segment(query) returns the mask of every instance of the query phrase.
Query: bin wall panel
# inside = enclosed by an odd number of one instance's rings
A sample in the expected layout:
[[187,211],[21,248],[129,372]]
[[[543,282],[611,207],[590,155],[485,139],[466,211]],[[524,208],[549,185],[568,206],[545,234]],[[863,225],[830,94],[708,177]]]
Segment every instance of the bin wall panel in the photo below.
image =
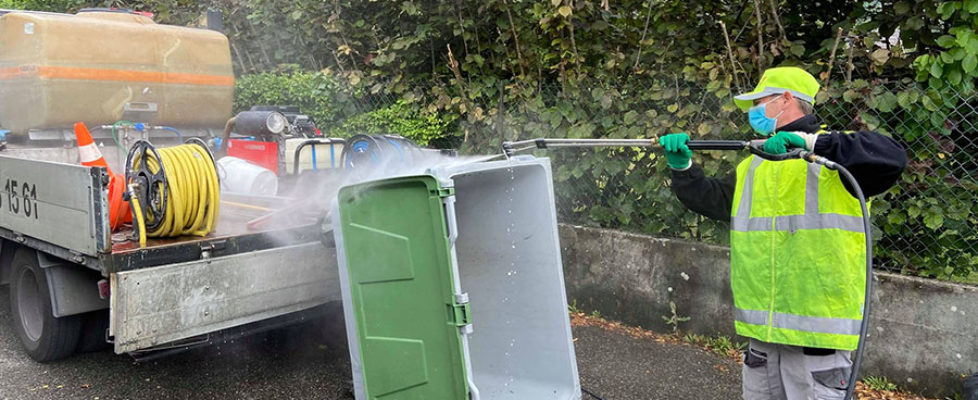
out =
[[566,300],[549,164],[544,158],[525,163],[488,163],[471,165],[472,172],[457,171],[453,178],[456,190],[456,210],[459,232],[456,248],[463,291],[469,293],[474,331],[469,340],[473,373],[483,399],[576,399],[581,396]]

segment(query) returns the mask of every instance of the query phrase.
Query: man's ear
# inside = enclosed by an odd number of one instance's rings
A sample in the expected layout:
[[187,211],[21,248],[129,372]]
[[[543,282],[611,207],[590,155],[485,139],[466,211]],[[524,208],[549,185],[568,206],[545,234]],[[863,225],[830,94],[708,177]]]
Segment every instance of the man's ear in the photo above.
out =
[[802,101],[795,97],[791,92],[787,91],[780,96],[785,100],[784,105],[784,109],[797,109],[798,112],[804,114],[799,103]]

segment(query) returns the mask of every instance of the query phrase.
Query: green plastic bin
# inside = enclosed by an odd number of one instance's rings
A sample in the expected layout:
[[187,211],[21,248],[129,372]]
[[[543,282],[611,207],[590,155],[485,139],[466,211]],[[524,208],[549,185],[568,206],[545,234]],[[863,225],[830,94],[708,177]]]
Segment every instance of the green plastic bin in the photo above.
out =
[[428,175],[391,178],[341,188],[332,212],[356,399],[580,400],[580,387],[564,290],[549,160],[524,157],[505,161],[442,166],[430,169]]

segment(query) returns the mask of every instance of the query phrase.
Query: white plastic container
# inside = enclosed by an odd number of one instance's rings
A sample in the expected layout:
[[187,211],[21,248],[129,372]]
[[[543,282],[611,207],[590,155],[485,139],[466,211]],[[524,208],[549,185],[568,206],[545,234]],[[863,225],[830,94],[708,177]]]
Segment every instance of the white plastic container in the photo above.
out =
[[217,169],[222,191],[235,193],[272,196],[277,195],[278,185],[278,177],[270,170],[237,157],[226,156],[217,161]]
[[[299,158],[298,167],[298,171],[311,170],[332,169],[341,168],[341,163],[340,159],[345,143],[344,139],[328,138],[319,138],[315,139],[301,138],[285,139],[285,163],[286,171],[291,174],[297,173],[296,168],[296,158]],[[296,151],[301,145],[302,147],[297,157]]]

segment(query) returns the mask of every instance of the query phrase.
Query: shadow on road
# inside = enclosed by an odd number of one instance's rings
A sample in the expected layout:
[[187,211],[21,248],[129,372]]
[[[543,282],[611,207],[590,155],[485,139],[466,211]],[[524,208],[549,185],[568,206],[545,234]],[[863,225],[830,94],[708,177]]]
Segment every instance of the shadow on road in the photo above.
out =
[[114,355],[111,350],[77,355],[55,363],[39,364],[30,359],[21,351],[20,342],[13,330],[13,322],[10,315],[8,290],[4,287],[0,291],[0,399],[159,399],[348,399],[350,370],[346,349],[330,349],[313,324],[306,324],[241,340],[193,350],[151,362],[137,363],[128,355]]
[[[116,355],[109,351],[81,354],[50,364],[37,364],[21,351],[19,340],[13,332],[7,289],[0,287],[0,400],[25,399],[326,399],[336,400],[350,399],[350,366],[346,348],[325,346],[324,332],[336,332],[337,324],[328,329],[310,323],[241,340],[193,350],[153,361],[138,363],[126,355]],[[591,326],[574,326],[575,345],[582,385],[607,400],[668,399],[726,400],[740,398],[739,366],[732,360],[689,346],[637,338]]]

